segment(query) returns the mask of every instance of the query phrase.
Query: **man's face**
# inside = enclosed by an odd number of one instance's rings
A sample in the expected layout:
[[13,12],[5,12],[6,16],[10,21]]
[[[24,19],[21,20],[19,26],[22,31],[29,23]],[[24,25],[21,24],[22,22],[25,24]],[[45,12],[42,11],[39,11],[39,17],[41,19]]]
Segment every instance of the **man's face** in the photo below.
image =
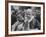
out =
[[27,11],[25,14],[25,18],[28,20],[30,20],[32,16],[32,11]]

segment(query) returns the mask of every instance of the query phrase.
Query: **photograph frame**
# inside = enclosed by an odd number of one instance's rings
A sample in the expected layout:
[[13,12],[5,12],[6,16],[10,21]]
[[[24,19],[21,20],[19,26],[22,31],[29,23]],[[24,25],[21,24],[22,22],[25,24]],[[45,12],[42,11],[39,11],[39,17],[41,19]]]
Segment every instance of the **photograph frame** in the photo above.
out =
[[[45,34],[45,3],[41,2],[31,2],[19,1],[5,1],[5,36],[18,36],[29,35],[34,35]],[[44,16],[43,19],[43,32],[39,33],[32,33],[20,34],[8,34],[8,3],[21,3],[32,4],[40,4],[41,5],[42,3],[43,7],[43,13],[44,11],[43,16]]]

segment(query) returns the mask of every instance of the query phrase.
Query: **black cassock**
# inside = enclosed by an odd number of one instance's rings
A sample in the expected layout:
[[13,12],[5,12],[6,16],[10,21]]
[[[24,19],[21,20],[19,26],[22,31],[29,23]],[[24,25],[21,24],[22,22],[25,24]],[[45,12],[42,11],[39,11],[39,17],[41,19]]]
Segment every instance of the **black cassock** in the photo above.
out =
[[36,29],[36,27],[39,31],[40,29],[40,24],[38,20],[34,18],[31,22],[30,21],[28,25],[28,23],[27,21],[24,25],[24,30],[27,30],[28,26],[29,25],[29,29]]

